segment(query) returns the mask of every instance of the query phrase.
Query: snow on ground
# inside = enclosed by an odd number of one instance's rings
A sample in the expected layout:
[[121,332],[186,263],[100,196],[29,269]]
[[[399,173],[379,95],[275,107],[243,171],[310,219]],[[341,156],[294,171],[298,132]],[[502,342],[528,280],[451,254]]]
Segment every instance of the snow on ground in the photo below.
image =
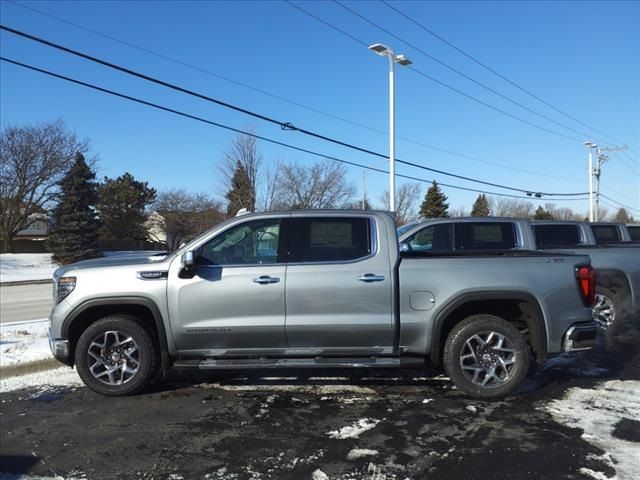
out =
[[[21,281],[50,280],[58,265],[52,262],[50,253],[32,254],[0,254],[0,283]],[[122,256],[145,256],[154,257],[155,261],[164,258],[161,254],[162,252],[155,250],[146,250],[142,251],[106,251],[102,253],[107,257]]]
[[48,319],[25,321],[0,324],[0,367],[5,367],[34,361],[47,359],[52,357],[48,342],[47,334],[48,328]]
[[376,419],[363,418],[351,425],[343,427],[338,430],[331,431],[326,433],[329,437],[329,438],[336,439],[359,438],[360,434],[373,428],[381,421]]
[[82,386],[83,384],[75,370],[69,367],[63,366],[56,369],[24,375],[12,377],[0,380],[0,392],[5,392],[29,388],[37,390],[32,394],[36,396],[59,387],[73,387]]
[[[581,438],[607,452],[600,459],[606,461],[617,473],[618,479],[640,479],[640,450],[635,442],[625,440],[614,434],[623,419],[636,423],[640,417],[640,380],[612,380],[588,389],[576,387],[569,390],[562,399],[553,400],[543,407],[561,424],[584,430]],[[597,479],[608,478],[603,472],[596,472],[585,468],[580,471]]]
[[30,254],[13,254],[5,253],[0,255],[0,283],[6,282],[40,280],[50,280],[54,271],[59,267],[52,262],[50,253]]

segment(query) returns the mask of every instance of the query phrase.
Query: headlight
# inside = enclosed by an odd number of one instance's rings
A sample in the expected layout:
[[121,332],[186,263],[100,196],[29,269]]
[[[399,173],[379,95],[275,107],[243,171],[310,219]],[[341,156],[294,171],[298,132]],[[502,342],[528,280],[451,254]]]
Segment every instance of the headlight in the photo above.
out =
[[76,283],[76,277],[62,277],[58,280],[57,289],[57,296],[56,300],[58,304],[60,302],[65,298],[75,289]]

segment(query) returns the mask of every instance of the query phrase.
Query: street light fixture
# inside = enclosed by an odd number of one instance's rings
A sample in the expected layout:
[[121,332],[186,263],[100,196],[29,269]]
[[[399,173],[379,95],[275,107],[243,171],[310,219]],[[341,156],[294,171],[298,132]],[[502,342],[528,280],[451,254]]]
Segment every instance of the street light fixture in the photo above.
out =
[[394,64],[397,63],[403,66],[409,66],[412,62],[403,54],[396,55],[389,47],[379,43],[369,45],[368,48],[378,55],[387,57],[389,61],[389,117],[389,136],[390,134],[389,147],[390,175],[390,192],[389,196],[390,202],[390,210],[395,212],[395,116],[394,83]]

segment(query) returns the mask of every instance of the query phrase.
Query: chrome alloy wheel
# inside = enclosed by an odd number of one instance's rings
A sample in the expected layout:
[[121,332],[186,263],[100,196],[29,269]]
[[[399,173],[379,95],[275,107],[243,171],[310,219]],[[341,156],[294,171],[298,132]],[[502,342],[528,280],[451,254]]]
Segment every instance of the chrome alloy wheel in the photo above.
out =
[[615,311],[614,303],[608,296],[601,294],[595,294],[595,302],[593,307],[594,319],[600,323],[603,327],[607,327],[613,324],[616,316]]
[[512,373],[516,366],[516,351],[508,338],[501,334],[493,331],[476,333],[466,341],[460,353],[460,365],[464,374],[473,384],[488,388],[495,388],[504,385],[511,377]]
[[138,371],[140,366],[139,347],[132,337],[125,334],[119,331],[106,331],[93,339],[88,349],[88,356],[89,370],[94,378],[107,385],[111,386],[124,384],[134,378]]

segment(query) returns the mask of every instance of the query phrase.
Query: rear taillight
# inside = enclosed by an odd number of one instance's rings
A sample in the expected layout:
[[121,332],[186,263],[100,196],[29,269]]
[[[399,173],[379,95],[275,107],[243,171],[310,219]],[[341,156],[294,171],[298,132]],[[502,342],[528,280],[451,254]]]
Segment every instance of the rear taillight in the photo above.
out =
[[576,277],[580,293],[581,293],[584,304],[588,307],[592,307],[595,302],[596,287],[595,282],[595,270],[589,265],[584,266],[580,266],[576,268]]

